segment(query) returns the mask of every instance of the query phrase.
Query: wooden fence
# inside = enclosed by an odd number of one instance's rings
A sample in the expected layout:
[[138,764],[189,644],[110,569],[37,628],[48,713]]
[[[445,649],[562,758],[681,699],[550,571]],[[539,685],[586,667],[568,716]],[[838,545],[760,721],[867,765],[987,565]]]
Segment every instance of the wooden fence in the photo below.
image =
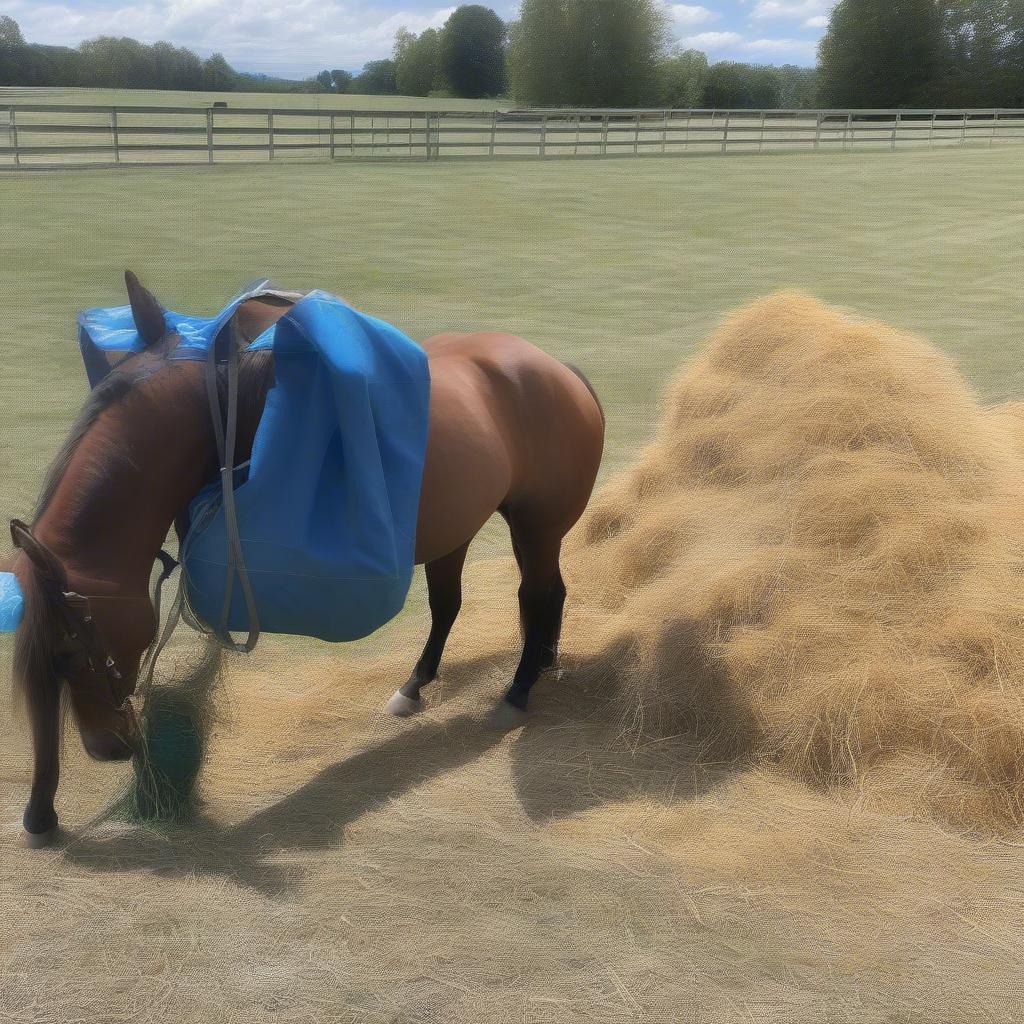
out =
[[31,168],[76,165],[217,163],[290,160],[417,159],[512,156],[527,157],[638,155],[925,148],[978,145],[993,146],[1024,142],[1024,110],[656,110],[594,109],[412,112],[404,111],[266,108],[9,104],[0,109],[0,167]]

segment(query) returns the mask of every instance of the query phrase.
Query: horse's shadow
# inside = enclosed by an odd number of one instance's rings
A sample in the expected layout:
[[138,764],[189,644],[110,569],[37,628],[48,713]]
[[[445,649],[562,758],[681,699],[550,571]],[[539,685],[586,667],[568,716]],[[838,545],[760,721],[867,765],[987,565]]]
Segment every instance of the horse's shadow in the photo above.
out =
[[[168,836],[141,829],[112,836],[85,835],[69,842],[62,853],[71,861],[97,871],[145,870],[168,875],[219,875],[272,896],[301,883],[304,872],[298,859],[284,865],[271,862],[284,850],[324,850],[342,843],[346,826],[416,786],[476,761],[503,740],[504,734],[481,716],[465,713],[443,721],[411,721],[400,734],[323,769],[293,792],[236,825],[223,826],[205,814]],[[737,758],[718,759],[694,733],[645,740],[629,729],[603,662],[577,662],[559,678],[543,677],[535,690],[527,723],[516,733],[509,750],[516,793],[526,815],[537,824],[586,812],[606,803],[642,799],[666,803],[690,800],[712,788],[737,769]],[[454,664],[440,693],[446,699],[471,689],[480,694],[482,713],[490,708],[481,680],[505,679],[515,663],[503,653]]]

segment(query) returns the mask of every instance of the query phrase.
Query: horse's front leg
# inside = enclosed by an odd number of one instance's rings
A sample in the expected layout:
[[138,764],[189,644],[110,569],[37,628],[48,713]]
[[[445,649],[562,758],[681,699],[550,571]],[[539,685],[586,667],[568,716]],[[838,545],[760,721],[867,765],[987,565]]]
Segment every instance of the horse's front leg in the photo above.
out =
[[432,623],[428,640],[410,678],[388,701],[385,710],[399,717],[408,717],[422,710],[421,689],[436,678],[443,651],[451,629],[460,611],[462,596],[461,581],[464,564],[469,545],[469,540],[453,552],[427,564],[425,568]]
[[23,818],[26,844],[33,848],[45,846],[53,841],[57,834],[58,818],[53,805],[59,781],[59,734],[60,730],[59,707],[59,689],[55,687],[51,692],[32,696],[38,703],[31,708],[31,720],[34,756],[32,788]]

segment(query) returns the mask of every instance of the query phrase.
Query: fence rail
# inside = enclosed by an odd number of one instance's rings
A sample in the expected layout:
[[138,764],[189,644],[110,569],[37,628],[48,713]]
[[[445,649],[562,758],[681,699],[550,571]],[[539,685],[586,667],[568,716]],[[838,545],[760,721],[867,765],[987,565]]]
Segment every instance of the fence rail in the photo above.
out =
[[994,146],[1024,142],[1024,109],[956,110],[754,110],[544,109],[414,112],[407,111],[228,107],[55,105],[29,103],[0,105],[0,167],[28,168],[76,165],[230,163],[259,160],[420,159],[509,156],[526,157],[637,155],[688,155],[712,153],[928,148],[977,145]]

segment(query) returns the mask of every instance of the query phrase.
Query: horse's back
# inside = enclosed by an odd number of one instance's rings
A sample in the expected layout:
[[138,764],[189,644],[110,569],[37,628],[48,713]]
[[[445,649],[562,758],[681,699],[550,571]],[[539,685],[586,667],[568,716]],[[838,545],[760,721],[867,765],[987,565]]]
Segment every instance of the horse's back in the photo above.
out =
[[603,448],[604,420],[595,395],[581,375],[523,339],[497,332],[439,335],[426,341],[432,384],[430,429],[421,503],[418,560],[429,560],[452,549],[477,530],[498,507],[526,521],[537,521],[538,527],[564,534],[582,514],[594,484]]

